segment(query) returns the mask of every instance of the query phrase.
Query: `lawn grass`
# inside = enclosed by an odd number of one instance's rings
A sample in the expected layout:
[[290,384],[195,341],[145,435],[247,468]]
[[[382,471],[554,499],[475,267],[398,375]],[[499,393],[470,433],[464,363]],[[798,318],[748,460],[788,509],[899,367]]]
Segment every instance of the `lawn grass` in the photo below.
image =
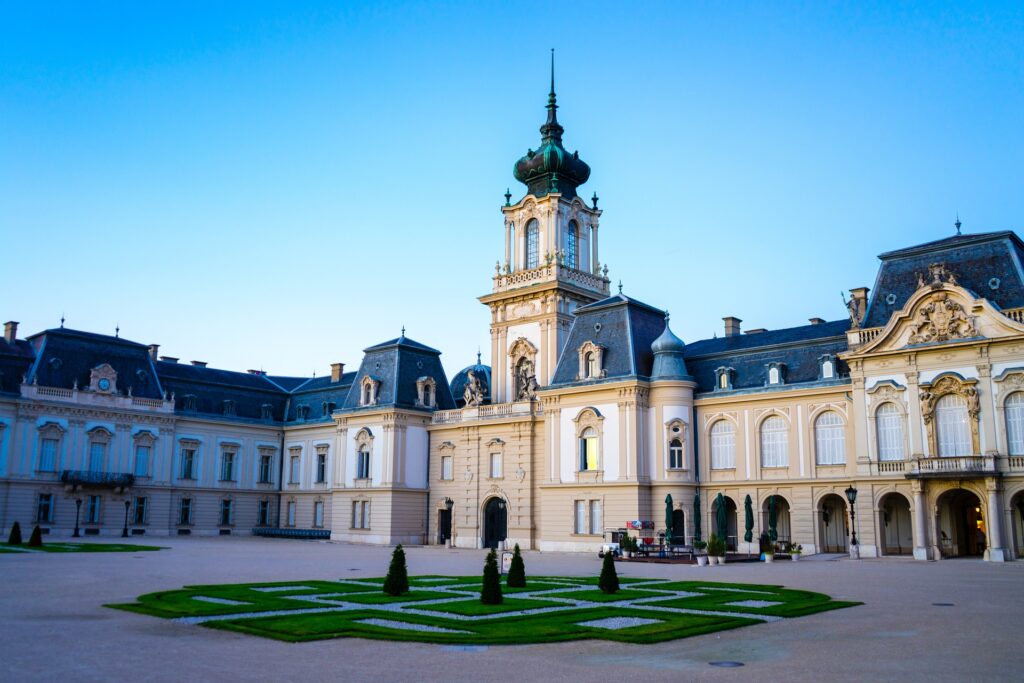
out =
[[410,606],[410,608],[422,609],[426,611],[456,614],[464,616],[479,616],[496,614],[549,607],[561,607],[564,603],[546,600],[515,598],[508,598],[499,604],[483,604],[477,599],[466,600],[426,606]]
[[598,589],[592,589],[576,591],[545,593],[544,597],[566,598],[590,602],[616,602],[644,598],[669,597],[669,593],[638,589],[630,589],[626,588],[612,594],[606,593]]
[[414,590],[398,596],[392,596],[381,591],[370,593],[364,593],[349,595],[343,595],[336,598],[340,601],[362,604],[385,604],[411,602],[459,597],[460,596],[438,591]]
[[[25,544],[11,547],[8,543],[0,547],[0,552],[28,554],[35,552],[58,553],[87,552],[121,552],[158,551],[166,548],[155,546],[115,543],[86,543],[64,542],[50,542],[37,547],[29,547]],[[20,550],[14,548],[22,548]]]

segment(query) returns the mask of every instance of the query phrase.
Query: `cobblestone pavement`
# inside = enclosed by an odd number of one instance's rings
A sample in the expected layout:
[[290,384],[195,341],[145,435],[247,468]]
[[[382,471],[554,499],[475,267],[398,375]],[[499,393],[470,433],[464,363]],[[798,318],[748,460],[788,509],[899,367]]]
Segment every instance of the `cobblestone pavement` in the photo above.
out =
[[[836,599],[864,601],[863,606],[653,645],[630,645],[600,641],[501,647],[466,647],[344,639],[292,644],[208,629],[101,607],[105,603],[130,602],[140,594],[192,584],[292,581],[383,576],[391,549],[321,542],[240,538],[146,540],[171,549],[153,553],[0,554],[0,654],[5,680],[362,680],[385,681],[590,680],[841,680],[1021,680],[1020,646],[1024,625],[1024,562],[989,564],[974,559],[924,563],[901,559],[728,565],[721,567],[628,563],[617,565],[621,576],[774,584],[823,592]],[[410,574],[474,575],[483,569],[484,551],[408,547],[407,555]],[[598,575],[601,564],[596,555],[526,552],[527,575]],[[718,668],[709,662],[744,662],[741,668]]]

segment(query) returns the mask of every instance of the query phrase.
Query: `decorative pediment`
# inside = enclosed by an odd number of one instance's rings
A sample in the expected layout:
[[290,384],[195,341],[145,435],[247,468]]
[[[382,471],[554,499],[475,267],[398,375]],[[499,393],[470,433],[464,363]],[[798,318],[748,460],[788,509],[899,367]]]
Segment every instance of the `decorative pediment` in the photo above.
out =
[[965,340],[998,338],[1024,335],[1024,326],[1004,315],[986,299],[976,297],[969,291],[955,284],[955,277],[937,264],[930,269],[931,279],[927,281],[922,274],[918,276],[922,286],[912,295],[904,307],[892,315],[887,325],[869,342],[851,352],[847,358],[923,346],[960,342]]
[[525,357],[530,359],[534,359],[538,352],[537,347],[524,337],[518,337],[509,348],[508,356],[514,360]]
[[104,363],[90,370],[90,390],[98,393],[109,394],[113,394],[117,393],[117,372],[109,363]]

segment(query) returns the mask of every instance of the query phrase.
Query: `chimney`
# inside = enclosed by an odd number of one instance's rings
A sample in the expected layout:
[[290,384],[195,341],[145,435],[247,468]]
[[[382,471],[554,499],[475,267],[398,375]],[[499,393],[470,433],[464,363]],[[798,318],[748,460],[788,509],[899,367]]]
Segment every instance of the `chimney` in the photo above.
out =
[[4,326],[4,335],[5,341],[9,344],[14,344],[17,338],[18,322],[14,321],[7,321]]
[[762,333],[768,330],[765,329],[767,328],[754,328],[749,330],[748,330],[744,333],[748,335]]
[[248,369],[247,372],[248,374],[256,376],[264,376],[267,374],[265,370],[257,369]]
[[157,344],[150,344],[148,348],[150,357],[154,361],[158,359],[159,345]]
[[207,362],[204,361],[192,360],[191,363],[192,366],[201,367],[205,368],[207,366]]
[[740,325],[742,320],[733,316],[723,317],[725,337],[730,337],[740,335]]
[[331,366],[331,379],[332,383],[336,383],[340,381],[342,377],[344,370],[344,363],[332,363]]
[[817,317],[808,318],[811,325],[817,325],[821,324],[825,322],[822,318]]
[[174,357],[164,356],[160,356],[158,360],[170,363],[177,363],[179,359],[180,358]]

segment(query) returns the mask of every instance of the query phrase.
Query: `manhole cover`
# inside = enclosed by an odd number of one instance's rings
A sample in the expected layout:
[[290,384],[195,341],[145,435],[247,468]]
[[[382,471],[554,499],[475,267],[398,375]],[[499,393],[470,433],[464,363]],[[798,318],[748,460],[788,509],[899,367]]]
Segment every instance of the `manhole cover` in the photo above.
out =
[[940,602],[936,602],[931,604],[934,606],[947,607],[951,607],[956,605],[953,603]]
[[714,661],[708,663],[712,666],[724,668],[732,668],[743,667],[744,663],[736,661]]

